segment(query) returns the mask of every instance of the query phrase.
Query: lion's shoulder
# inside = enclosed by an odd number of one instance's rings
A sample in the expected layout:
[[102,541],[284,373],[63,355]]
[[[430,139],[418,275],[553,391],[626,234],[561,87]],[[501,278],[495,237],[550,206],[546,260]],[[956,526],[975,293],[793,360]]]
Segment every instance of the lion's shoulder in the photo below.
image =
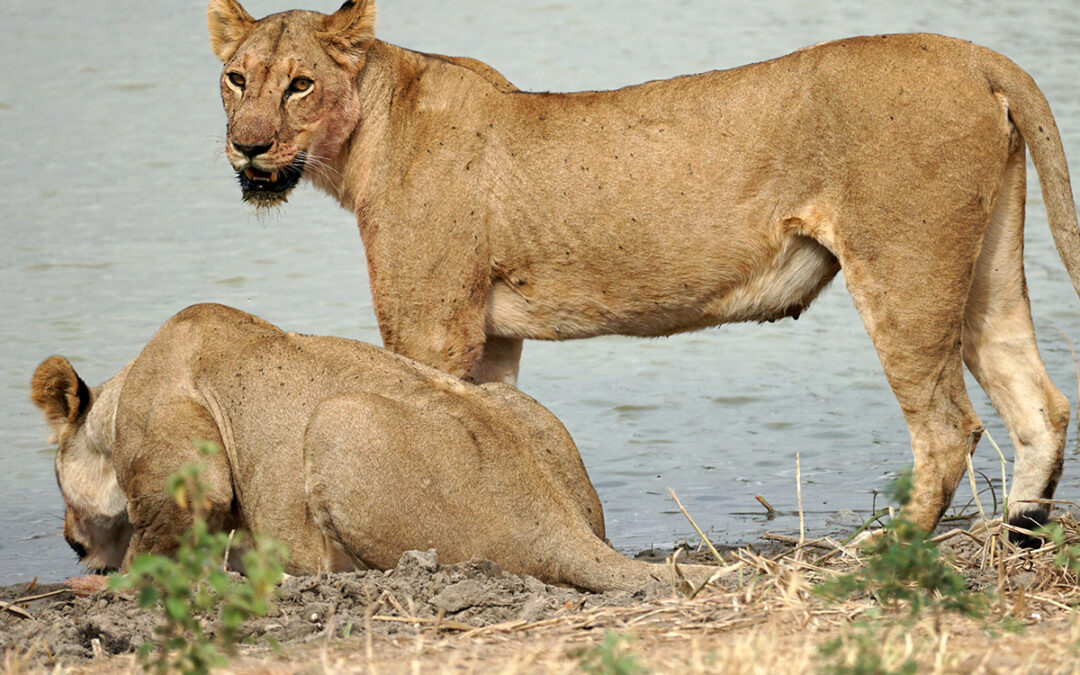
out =
[[519,91],[519,89],[497,70],[484,62],[468,57],[463,57],[426,53],[424,56],[462,67],[477,74],[494,86],[498,90],[505,93]]
[[273,324],[254,315],[232,307],[215,303],[201,303],[187,307],[174,315],[164,323],[156,338],[161,338],[178,333],[194,333],[202,335],[226,333],[231,334],[255,333],[280,335],[284,332]]

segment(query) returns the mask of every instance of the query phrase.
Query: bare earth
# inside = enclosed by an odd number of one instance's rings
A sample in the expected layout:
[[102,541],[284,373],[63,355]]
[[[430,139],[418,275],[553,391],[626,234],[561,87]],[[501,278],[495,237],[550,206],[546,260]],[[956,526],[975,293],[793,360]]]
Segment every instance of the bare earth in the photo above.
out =
[[[813,584],[858,565],[857,552],[837,549],[830,540],[817,540],[764,555],[749,549],[725,552],[721,577],[694,597],[650,597],[621,593],[589,594],[511,575],[487,560],[440,567],[433,552],[406,552],[396,570],[286,579],[274,615],[249,623],[257,645],[241,647],[228,668],[238,672],[361,672],[366,673],[581,672],[583,659],[597,656],[605,636],[612,632],[628,638],[607,653],[628,655],[651,672],[807,673],[873,656],[887,673],[914,659],[920,672],[1080,673],[1080,620],[1071,608],[1079,598],[1077,578],[1054,563],[1051,544],[1033,551],[1010,547],[999,524],[988,529],[952,530],[939,535],[940,545],[974,590],[991,594],[990,617],[976,620],[926,614],[911,627],[894,623],[875,630],[860,652],[856,621],[878,605],[869,597],[831,604],[810,593]],[[140,670],[131,652],[150,636],[157,614],[140,610],[129,597],[102,592],[84,598],[69,591],[34,600],[14,601],[66,588],[63,584],[0,588],[0,645],[6,672],[65,671],[97,673]],[[841,637],[840,650],[831,658],[818,653],[822,643]],[[1078,533],[1074,519],[1068,513],[1061,522],[1072,537]],[[262,636],[272,636],[283,645],[279,653],[269,648]],[[1022,626],[1020,632],[1006,631],[1005,617]]]

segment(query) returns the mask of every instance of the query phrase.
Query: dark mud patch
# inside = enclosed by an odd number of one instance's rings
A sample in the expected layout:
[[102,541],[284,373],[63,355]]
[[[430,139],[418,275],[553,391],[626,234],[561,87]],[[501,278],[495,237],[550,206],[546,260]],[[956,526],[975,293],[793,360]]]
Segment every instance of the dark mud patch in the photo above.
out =
[[[451,565],[439,565],[434,551],[425,552],[405,552],[395,569],[288,578],[281,584],[278,604],[269,616],[248,622],[249,639],[258,644],[276,641],[284,646],[325,638],[354,636],[369,628],[374,635],[391,637],[399,633],[414,634],[417,624],[429,628],[438,622],[457,631],[514,621],[531,623],[597,607],[638,605],[653,599],[645,592],[586,593],[507,573],[495,562],[479,560]],[[151,637],[160,612],[140,609],[131,596],[105,592],[83,597],[68,592],[19,605],[34,618],[26,618],[0,608],[0,653],[10,649],[33,650],[32,663],[75,663],[101,655],[131,653]],[[0,600],[9,603],[31,594],[28,583],[0,588]],[[31,592],[36,595],[66,588],[60,584],[38,585]],[[212,616],[207,623],[212,632]]]

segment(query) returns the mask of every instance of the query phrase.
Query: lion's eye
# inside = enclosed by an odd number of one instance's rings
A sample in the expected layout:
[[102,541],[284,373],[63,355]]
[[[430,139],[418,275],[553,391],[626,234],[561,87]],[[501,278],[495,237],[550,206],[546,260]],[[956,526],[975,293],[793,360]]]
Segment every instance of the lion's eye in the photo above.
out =
[[243,89],[246,83],[244,76],[237,72],[232,72],[227,75],[229,81],[235,86],[241,89]]
[[313,82],[310,78],[304,77],[297,77],[291,81],[288,89],[289,93],[303,93],[309,90],[313,86]]

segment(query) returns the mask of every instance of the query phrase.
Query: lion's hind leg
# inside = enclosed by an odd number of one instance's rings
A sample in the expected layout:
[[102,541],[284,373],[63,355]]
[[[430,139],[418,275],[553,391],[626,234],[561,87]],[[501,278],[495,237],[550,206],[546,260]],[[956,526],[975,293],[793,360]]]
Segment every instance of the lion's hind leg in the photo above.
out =
[[[399,401],[373,393],[357,392],[330,397],[320,402],[307,424],[304,441],[305,490],[308,508],[325,541],[345,553],[356,565],[385,570],[394,566],[404,550],[436,548],[442,561],[453,562],[491,555],[491,543],[518,533],[504,524],[505,513],[484,481],[485,462],[496,461],[460,418],[451,401],[429,404]],[[508,489],[507,500],[516,496]],[[511,567],[505,559],[493,558]],[[509,545],[511,552],[520,547]]]
[[1030,529],[1046,523],[1050,508],[1044,504],[1026,503],[1022,500],[1051,498],[1061,473],[1069,412],[1068,401],[1050,380],[1037,348],[1023,270],[1023,233],[1025,186],[1025,154],[1022,148],[1011,156],[978,261],[963,324],[963,356],[968,367],[988,396],[1007,427],[1016,452],[1013,485],[1009,495],[1009,522]]
[[960,347],[962,319],[986,214],[974,209],[952,208],[946,202],[944,210],[907,204],[871,205],[845,215],[836,250],[849,292],[873,342],[884,371],[905,418],[910,433],[914,460],[913,490],[902,514],[922,529],[931,530],[950,503],[983,427],[966,393]]
[[[402,528],[395,522],[397,514],[408,509],[411,487],[402,485],[401,458],[398,451],[402,436],[410,433],[408,424],[386,425],[386,408],[395,404],[381,396],[364,394],[329,397],[321,402],[311,416],[305,433],[303,456],[305,495],[309,512],[322,534],[322,568],[332,570],[351,567],[384,569],[392,566],[400,552],[392,538]],[[347,559],[351,564],[342,564],[341,558]]]

